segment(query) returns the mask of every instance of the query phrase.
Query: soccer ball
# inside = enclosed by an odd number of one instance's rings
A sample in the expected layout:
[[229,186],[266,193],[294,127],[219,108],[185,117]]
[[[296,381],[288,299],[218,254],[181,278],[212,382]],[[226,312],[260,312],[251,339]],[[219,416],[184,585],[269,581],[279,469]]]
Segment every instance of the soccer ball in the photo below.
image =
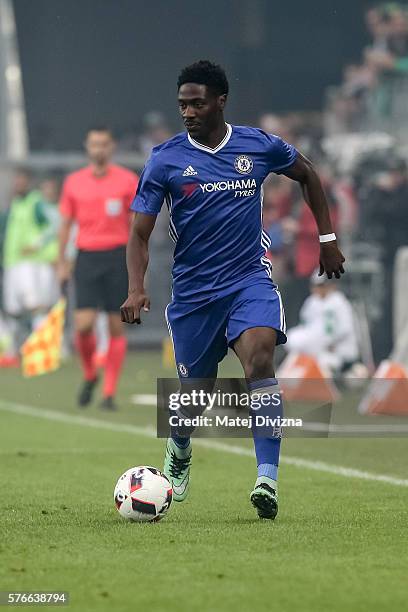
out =
[[171,484],[165,475],[159,470],[150,466],[138,466],[128,469],[119,479],[114,490],[114,501],[117,509],[121,516],[129,520],[140,522],[146,522],[157,521],[163,518],[167,512],[171,504],[172,498],[172,488]]

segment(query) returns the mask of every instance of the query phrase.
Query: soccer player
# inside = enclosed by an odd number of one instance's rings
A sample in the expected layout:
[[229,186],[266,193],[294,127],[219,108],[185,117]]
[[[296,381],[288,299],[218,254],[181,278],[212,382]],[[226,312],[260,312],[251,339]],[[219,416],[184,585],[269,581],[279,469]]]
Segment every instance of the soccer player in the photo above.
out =
[[112,410],[116,408],[114,397],[119,376],[126,352],[127,343],[118,309],[127,293],[128,283],[125,263],[131,216],[130,208],[139,178],[129,170],[111,163],[114,147],[114,139],[108,127],[98,126],[90,129],[86,137],[85,146],[90,162],[88,166],[68,176],[64,182],[60,205],[60,211],[62,218],[59,241],[59,277],[61,282],[68,280],[71,273],[70,261],[65,257],[72,224],[77,223],[77,235],[76,242],[78,250],[74,274],[76,300],[75,323],[75,343],[81,359],[84,380],[78,395],[78,406],[85,407],[90,403],[98,380],[95,360],[96,342],[94,330],[98,309],[108,313],[110,338],[104,374],[102,408]]
[[[270,242],[262,229],[262,183],[269,172],[282,173],[300,183],[317,223],[320,236],[320,273],[338,277],[343,273],[343,257],[337,245],[321,183],[310,161],[280,138],[251,127],[233,126],[225,122],[224,113],[228,92],[228,82],[223,68],[208,61],[200,61],[183,69],[178,79],[178,106],[187,131],[154,148],[143,172],[132,208],[135,212],[127,253],[129,280],[129,295],[121,309],[123,322],[140,323],[140,310],[149,310],[150,302],[144,286],[144,278],[148,262],[148,241],[162,204],[166,200],[170,216],[170,235],[175,243],[173,274],[173,297],[166,314],[174,345],[176,362],[180,379],[215,379],[219,363],[227,352],[228,346],[232,347],[241,362],[251,395],[271,396],[271,411],[276,415],[277,382],[273,367],[274,346],[285,342],[285,318],[280,294],[271,277],[271,265],[265,254]],[[280,432],[268,437],[256,435],[253,431],[258,474],[250,499],[261,518],[275,518],[278,510],[277,480],[280,446]],[[191,440],[173,431],[167,443],[164,471],[172,482],[175,500],[184,501],[188,490],[191,455]]]

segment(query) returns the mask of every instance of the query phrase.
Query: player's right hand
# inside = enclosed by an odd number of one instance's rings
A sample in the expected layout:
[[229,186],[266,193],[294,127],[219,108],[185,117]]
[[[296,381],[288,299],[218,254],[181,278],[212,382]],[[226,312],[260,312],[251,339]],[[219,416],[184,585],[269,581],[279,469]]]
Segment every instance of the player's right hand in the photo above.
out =
[[57,276],[60,283],[62,285],[66,283],[70,280],[72,271],[70,262],[65,261],[61,261],[63,262],[58,262],[57,267]]
[[147,294],[134,292],[129,295],[127,299],[122,305],[120,309],[121,317],[121,321],[127,323],[132,324],[136,323],[139,324],[141,323],[140,312],[142,308],[147,313],[150,309],[150,299]]

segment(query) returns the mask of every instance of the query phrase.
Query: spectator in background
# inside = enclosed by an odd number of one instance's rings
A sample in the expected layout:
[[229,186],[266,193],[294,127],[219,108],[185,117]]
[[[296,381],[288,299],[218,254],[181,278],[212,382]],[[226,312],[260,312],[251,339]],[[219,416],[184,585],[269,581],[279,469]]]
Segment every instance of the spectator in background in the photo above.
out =
[[42,201],[45,206],[49,211],[51,216],[55,219],[59,219],[58,204],[59,195],[60,191],[60,184],[57,178],[53,176],[47,176],[41,180],[39,187],[42,197]]
[[163,114],[157,111],[150,111],[142,118],[142,126],[139,124],[134,124],[128,127],[119,140],[117,147],[119,151],[128,152],[139,152],[147,159],[150,155],[152,148],[157,145],[171,138],[172,133]]
[[320,140],[322,135],[321,124],[321,113],[311,112],[293,112],[282,115],[277,115],[269,112],[261,115],[258,121],[258,125],[264,132],[278,136],[302,150],[308,155],[315,158],[317,153],[320,153]]
[[[31,188],[31,175],[27,170],[21,169],[16,172],[14,179],[14,195],[8,214],[4,240],[3,257],[4,278],[3,283],[3,298],[4,310],[20,324],[20,328],[25,325],[28,332],[39,324],[58,297],[58,289],[54,266],[57,256],[57,244],[55,231],[52,227],[40,192]],[[17,352],[19,343],[16,339],[14,348]],[[16,328],[15,335],[19,332]]]
[[365,19],[367,28],[372,38],[372,44],[364,50],[362,63],[348,66],[344,69],[342,86],[333,89],[328,98],[326,121],[326,128],[331,134],[335,134],[360,131],[367,115],[374,117],[380,122],[378,127],[382,127],[382,121],[389,117],[393,83],[388,79],[384,79],[382,75],[389,75],[408,74],[408,6],[393,2],[389,2],[373,7],[366,11]]
[[343,84],[341,92],[345,98],[354,100],[358,103],[368,89],[369,91],[375,84],[375,71],[366,64],[352,64],[346,66],[343,71]]
[[372,7],[366,11],[365,20],[368,31],[372,38],[372,42],[371,49],[378,51],[387,51],[389,38],[391,31],[389,21],[388,14],[378,7]]
[[39,186],[41,198],[39,213],[44,222],[46,222],[47,227],[45,227],[42,237],[43,246],[44,245],[57,239],[60,222],[60,217],[58,207],[58,201],[60,189],[59,181],[54,177],[46,177],[41,182]]
[[133,153],[139,150],[140,138],[140,126],[136,123],[127,126],[126,130],[119,136],[117,143],[117,152],[131,152]]
[[330,280],[324,275],[319,276],[317,269],[311,277],[310,282],[311,295],[306,299],[300,311],[300,321],[298,325],[287,332],[287,343],[284,348],[290,353],[301,353],[314,356],[331,374],[344,373],[351,369],[359,360],[359,351],[352,307],[350,303],[338,287],[338,283],[334,279]]
[[408,246],[408,173],[406,160],[396,158],[388,161],[387,169],[375,175],[371,186],[365,195],[361,212],[360,235],[363,240],[380,243],[382,251],[382,262],[385,270],[384,281],[384,290],[385,302],[381,321],[377,326],[376,333],[373,338],[373,347],[376,360],[387,358],[393,349],[393,331],[392,327],[393,315],[393,271],[396,252],[400,247]]
[[337,88],[334,95],[331,100],[331,107],[336,119],[336,123],[331,131],[339,133],[359,131],[362,120],[366,112],[367,94],[374,88],[377,83],[376,72],[375,67],[367,62],[363,62],[360,64],[351,64],[344,67],[343,74],[343,82],[341,87]]
[[143,120],[144,130],[139,142],[141,153],[145,156],[146,160],[150,155],[151,151],[153,147],[162,143],[171,138],[172,134],[162,113],[155,111],[151,111],[145,115]]
[[280,137],[284,140],[294,145],[294,135],[290,130],[286,118],[272,113],[265,113],[261,115],[258,121],[259,127],[265,132],[270,134],[274,134]]
[[[366,50],[365,55],[366,63],[379,74],[385,71],[404,72],[408,72],[408,16],[407,7],[399,5],[395,3],[384,4],[383,9],[371,9],[368,13],[367,23],[372,33],[375,33],[372,46]],[[372,15],[376,15],[374,19]]]
[[407,57],[408,55],[408,7],[396,4],[395,3],[394,8],[392,4],[389,11],[390,33],[388,43],[388,50],[398,58]]
[[372,184],[365,197],[365,201],[361,213],[361,235],[364,239],[379,242],[384,252],[384,263],[388,269],[392,268],[396,251],[401,246],[407,246],[408,242],[408,174],[406,161],[400,158],[393,158],[384,163],[388,164],[383,172],[378,173],[374,177]]

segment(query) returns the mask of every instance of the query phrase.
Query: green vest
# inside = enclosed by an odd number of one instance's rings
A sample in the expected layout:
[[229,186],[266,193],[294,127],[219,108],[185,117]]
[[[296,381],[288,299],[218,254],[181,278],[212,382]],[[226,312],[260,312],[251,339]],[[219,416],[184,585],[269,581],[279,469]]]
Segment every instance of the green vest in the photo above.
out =
[[[42,219],[40,214],[42,195],[37,191],[31,191],[23,197],[17,197],[13,199],[10,208],[7,221],[3,251],[3,265],[6,268],[25,261],[49,263],[56,261],[58,249],[57,239],[42,244],[42,236],[47,229],[49,224],[47,220]],[[30,254],[22,254],[25,247],[37,247],[41,245],[36,251]]]

